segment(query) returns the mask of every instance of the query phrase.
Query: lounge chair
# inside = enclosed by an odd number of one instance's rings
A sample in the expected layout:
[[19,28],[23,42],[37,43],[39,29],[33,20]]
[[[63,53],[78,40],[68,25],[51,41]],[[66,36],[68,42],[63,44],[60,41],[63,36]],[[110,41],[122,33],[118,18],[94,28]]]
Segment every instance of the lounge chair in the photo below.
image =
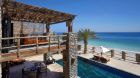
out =
[[34,67],[38,69],[39,69],[40,74],[42,72],[47,72],[47,65],[45,63],[41,62],[39,63],[34,63]]
[[41,63],[40,66],[41,68],[40,72],[43,72],[41,73],[46,72],[47,72],[47,65],[45,63]]
[[46,61],[46,64],[51,64],[55,63],[55,59],[53,57],[49,56]]
[[100,56],[96,55],[94,55],[93,60],[100,61]]
[[106,63],[110,61],[110,58],[106,57],[102,57],[104,56],[100,57],[100,61],[103,63]]
[[106,63],[110,61],[110,58],[103,56],[94,55],[93,60],[98,61],[104,63]]

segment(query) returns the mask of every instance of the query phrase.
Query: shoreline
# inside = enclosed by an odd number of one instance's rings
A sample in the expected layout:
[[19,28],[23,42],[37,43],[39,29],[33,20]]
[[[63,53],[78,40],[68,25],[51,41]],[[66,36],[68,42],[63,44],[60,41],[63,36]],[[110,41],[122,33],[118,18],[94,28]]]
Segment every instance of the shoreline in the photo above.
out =
[[[114,50],[118,52],[126,51],[124,52],[128,53],[133,53],[140,54],[140,51],[137,51],[125,50],[117,48],[111,48],[104,46],[105,47],[109,49],[110,50]],[[98,47],[94,45],[89,45],[88,43],[88,49],[90,49],[92,47]],[[84,44],[85,43],[78,43],[79,46],[80,44],[83,48]]]

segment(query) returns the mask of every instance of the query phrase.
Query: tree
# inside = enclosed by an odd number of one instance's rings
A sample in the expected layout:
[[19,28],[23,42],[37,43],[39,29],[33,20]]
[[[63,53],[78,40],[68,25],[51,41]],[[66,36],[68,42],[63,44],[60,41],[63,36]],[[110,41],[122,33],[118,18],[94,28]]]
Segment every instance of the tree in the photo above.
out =
[[87,51],[88,39],[91,38],[95,38],[96,36],[95,37],[95,32],[91,31],[89,30],[91,29],[82,29],[78,31],[78,39],[79,41],[83,40],[84,42],[84,52],[86,55]]

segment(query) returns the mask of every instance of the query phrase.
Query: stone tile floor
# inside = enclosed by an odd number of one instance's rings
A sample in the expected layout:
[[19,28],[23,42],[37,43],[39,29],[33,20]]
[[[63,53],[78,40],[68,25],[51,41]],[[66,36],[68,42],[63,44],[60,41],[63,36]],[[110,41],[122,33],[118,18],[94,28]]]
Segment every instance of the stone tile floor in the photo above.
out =
[[[35,56],[26,58],[27,61],[28,59],[28,62],[26,62],[23,64],[15,66],[10,68],[10,78],[23,78],[22,73],[22,68],[26,66],[28,67],[33,65],[33,62],[37,61],[35,62],[39,61],[43,61],[43,55],[37,55],[39,56]],[[56,63],[52,64],[51,64],[46,67],[48,68],[47,72],[42,73],[39,78],[62,78],[63,74],[63,67]],[[52,56],[57,60],[62,59],[62,55],[57,54],[55,55]]]

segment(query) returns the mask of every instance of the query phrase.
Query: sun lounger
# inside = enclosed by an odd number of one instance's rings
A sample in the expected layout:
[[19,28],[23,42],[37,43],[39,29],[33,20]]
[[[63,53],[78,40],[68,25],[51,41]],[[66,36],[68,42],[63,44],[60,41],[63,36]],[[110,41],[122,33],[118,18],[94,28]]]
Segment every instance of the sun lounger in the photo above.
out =
[[40,65],[41,69],[40,72],[47,72],[47,65],[45,63],[41,63]]
[[96,55],[94,55],[93,60],[100,61],[100,56]]
[[46,61],[46,64],[51,64],[55,63],[55,59],[53,57],[49,56]]
[[100,61],[103,63],[108,63],[106,62],[110,61],[110,58],[106,57],[102,57],[104,56],[100,57]]
[[102,56],[94,55],[93,60],[94,60],[104,63],[106,63],[111,60],[110,59],[109,57]]

